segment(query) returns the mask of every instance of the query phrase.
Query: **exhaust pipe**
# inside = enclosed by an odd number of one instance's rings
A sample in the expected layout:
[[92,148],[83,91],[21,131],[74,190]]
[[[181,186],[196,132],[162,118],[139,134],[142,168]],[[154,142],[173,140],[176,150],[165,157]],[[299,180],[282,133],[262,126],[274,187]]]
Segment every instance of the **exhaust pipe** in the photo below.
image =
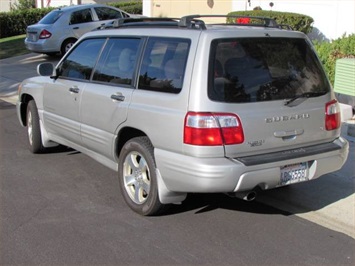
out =
[[241,192],[231,193],[227,193],[228,196],[233,197],[239,198],[244,200],[247,201],[251,201],[255,200],[256,196],[257,196],[257,192],[255,191],[248,191],[246,192]]

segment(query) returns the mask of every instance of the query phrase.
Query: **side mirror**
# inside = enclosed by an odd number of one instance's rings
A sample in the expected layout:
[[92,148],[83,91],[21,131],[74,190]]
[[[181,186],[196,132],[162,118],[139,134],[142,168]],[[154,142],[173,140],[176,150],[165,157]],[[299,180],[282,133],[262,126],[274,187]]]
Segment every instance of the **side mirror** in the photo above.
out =
[[47,63],[42,63],[37,66],[37,73],[41,76],[52,76],[54,68],[54,65],[51,63],[45,62]]

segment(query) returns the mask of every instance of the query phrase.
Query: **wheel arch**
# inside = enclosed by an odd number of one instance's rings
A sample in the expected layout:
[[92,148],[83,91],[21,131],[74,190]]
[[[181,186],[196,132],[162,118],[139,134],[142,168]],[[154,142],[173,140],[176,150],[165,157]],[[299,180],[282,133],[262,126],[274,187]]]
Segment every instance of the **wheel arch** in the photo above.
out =
[[22,103],[20,109],[20,115],[22,123],[25,126],[27,126],[27,107],[28,103],[32,100],[34,100],[34,99],[31,95],[27,94],[22,94],[21,97],[20,102]]
[[[159,199],[162,204],[179,204],[186,199],[188,193],[170,191],[167,187],[163,178],[158,168],[157,169],[157,182]],[[117,136],[115,148],[115,154],[118,159],[122,149],[125,143],[131,139],[137,137],[146,136],[152,144],[153,148],[155,148],[151,140],[147,134],[140,130],[132,127],[125,127],[120,130]]]
[[122,149],[122,148],[126,142],[133,138],[141,136],[145,136],[149,137],[144,132],[138,129],[131,127],[125,127],[121,129],[117,135],[116,143],[115,148],[115,156],[118,158]]

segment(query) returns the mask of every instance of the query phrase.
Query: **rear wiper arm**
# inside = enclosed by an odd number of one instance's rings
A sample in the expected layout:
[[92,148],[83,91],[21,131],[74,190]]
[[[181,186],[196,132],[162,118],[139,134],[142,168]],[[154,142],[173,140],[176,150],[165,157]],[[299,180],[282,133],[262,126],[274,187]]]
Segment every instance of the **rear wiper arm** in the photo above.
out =
[[301,94],[300,94],[288,100],[283,104],[286,106],[293,107],[298,105],[307,99],[311,97],[313,97],[320,96],[326,94],[326,92],[306,92]]

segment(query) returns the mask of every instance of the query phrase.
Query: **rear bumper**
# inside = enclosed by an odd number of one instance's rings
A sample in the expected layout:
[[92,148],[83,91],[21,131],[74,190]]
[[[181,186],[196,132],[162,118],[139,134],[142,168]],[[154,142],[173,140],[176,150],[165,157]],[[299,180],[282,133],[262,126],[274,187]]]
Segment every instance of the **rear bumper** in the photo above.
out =
[[39,40],[36,42],[32,42],[25,39],[25,45],[27,50],[38,53],[44,53],[59,52],[60,49],[57,47],[53,45],[45,39],[41,40]]
[[[155,155],[157,166],[161,174],[162,179],[167,189],[174,192],[218,193],[237,192],[252,190],[256,187],[263,189],[270,189],[279,186],[281,172],[281,168],[286,165],[308,162],[309,167],[307,180],[313,180],[323,175],[340,169],[346,161],[349,150],[349,143],[341,137],[331,143],[318,145],[304,148],[305,153],[288,151],[288,156],[273,154],[268,154],[261,156],[238,158],[199,158],[178,154],[163,150],[155,149]],[[264,157],[268,160],[257,160]]]

